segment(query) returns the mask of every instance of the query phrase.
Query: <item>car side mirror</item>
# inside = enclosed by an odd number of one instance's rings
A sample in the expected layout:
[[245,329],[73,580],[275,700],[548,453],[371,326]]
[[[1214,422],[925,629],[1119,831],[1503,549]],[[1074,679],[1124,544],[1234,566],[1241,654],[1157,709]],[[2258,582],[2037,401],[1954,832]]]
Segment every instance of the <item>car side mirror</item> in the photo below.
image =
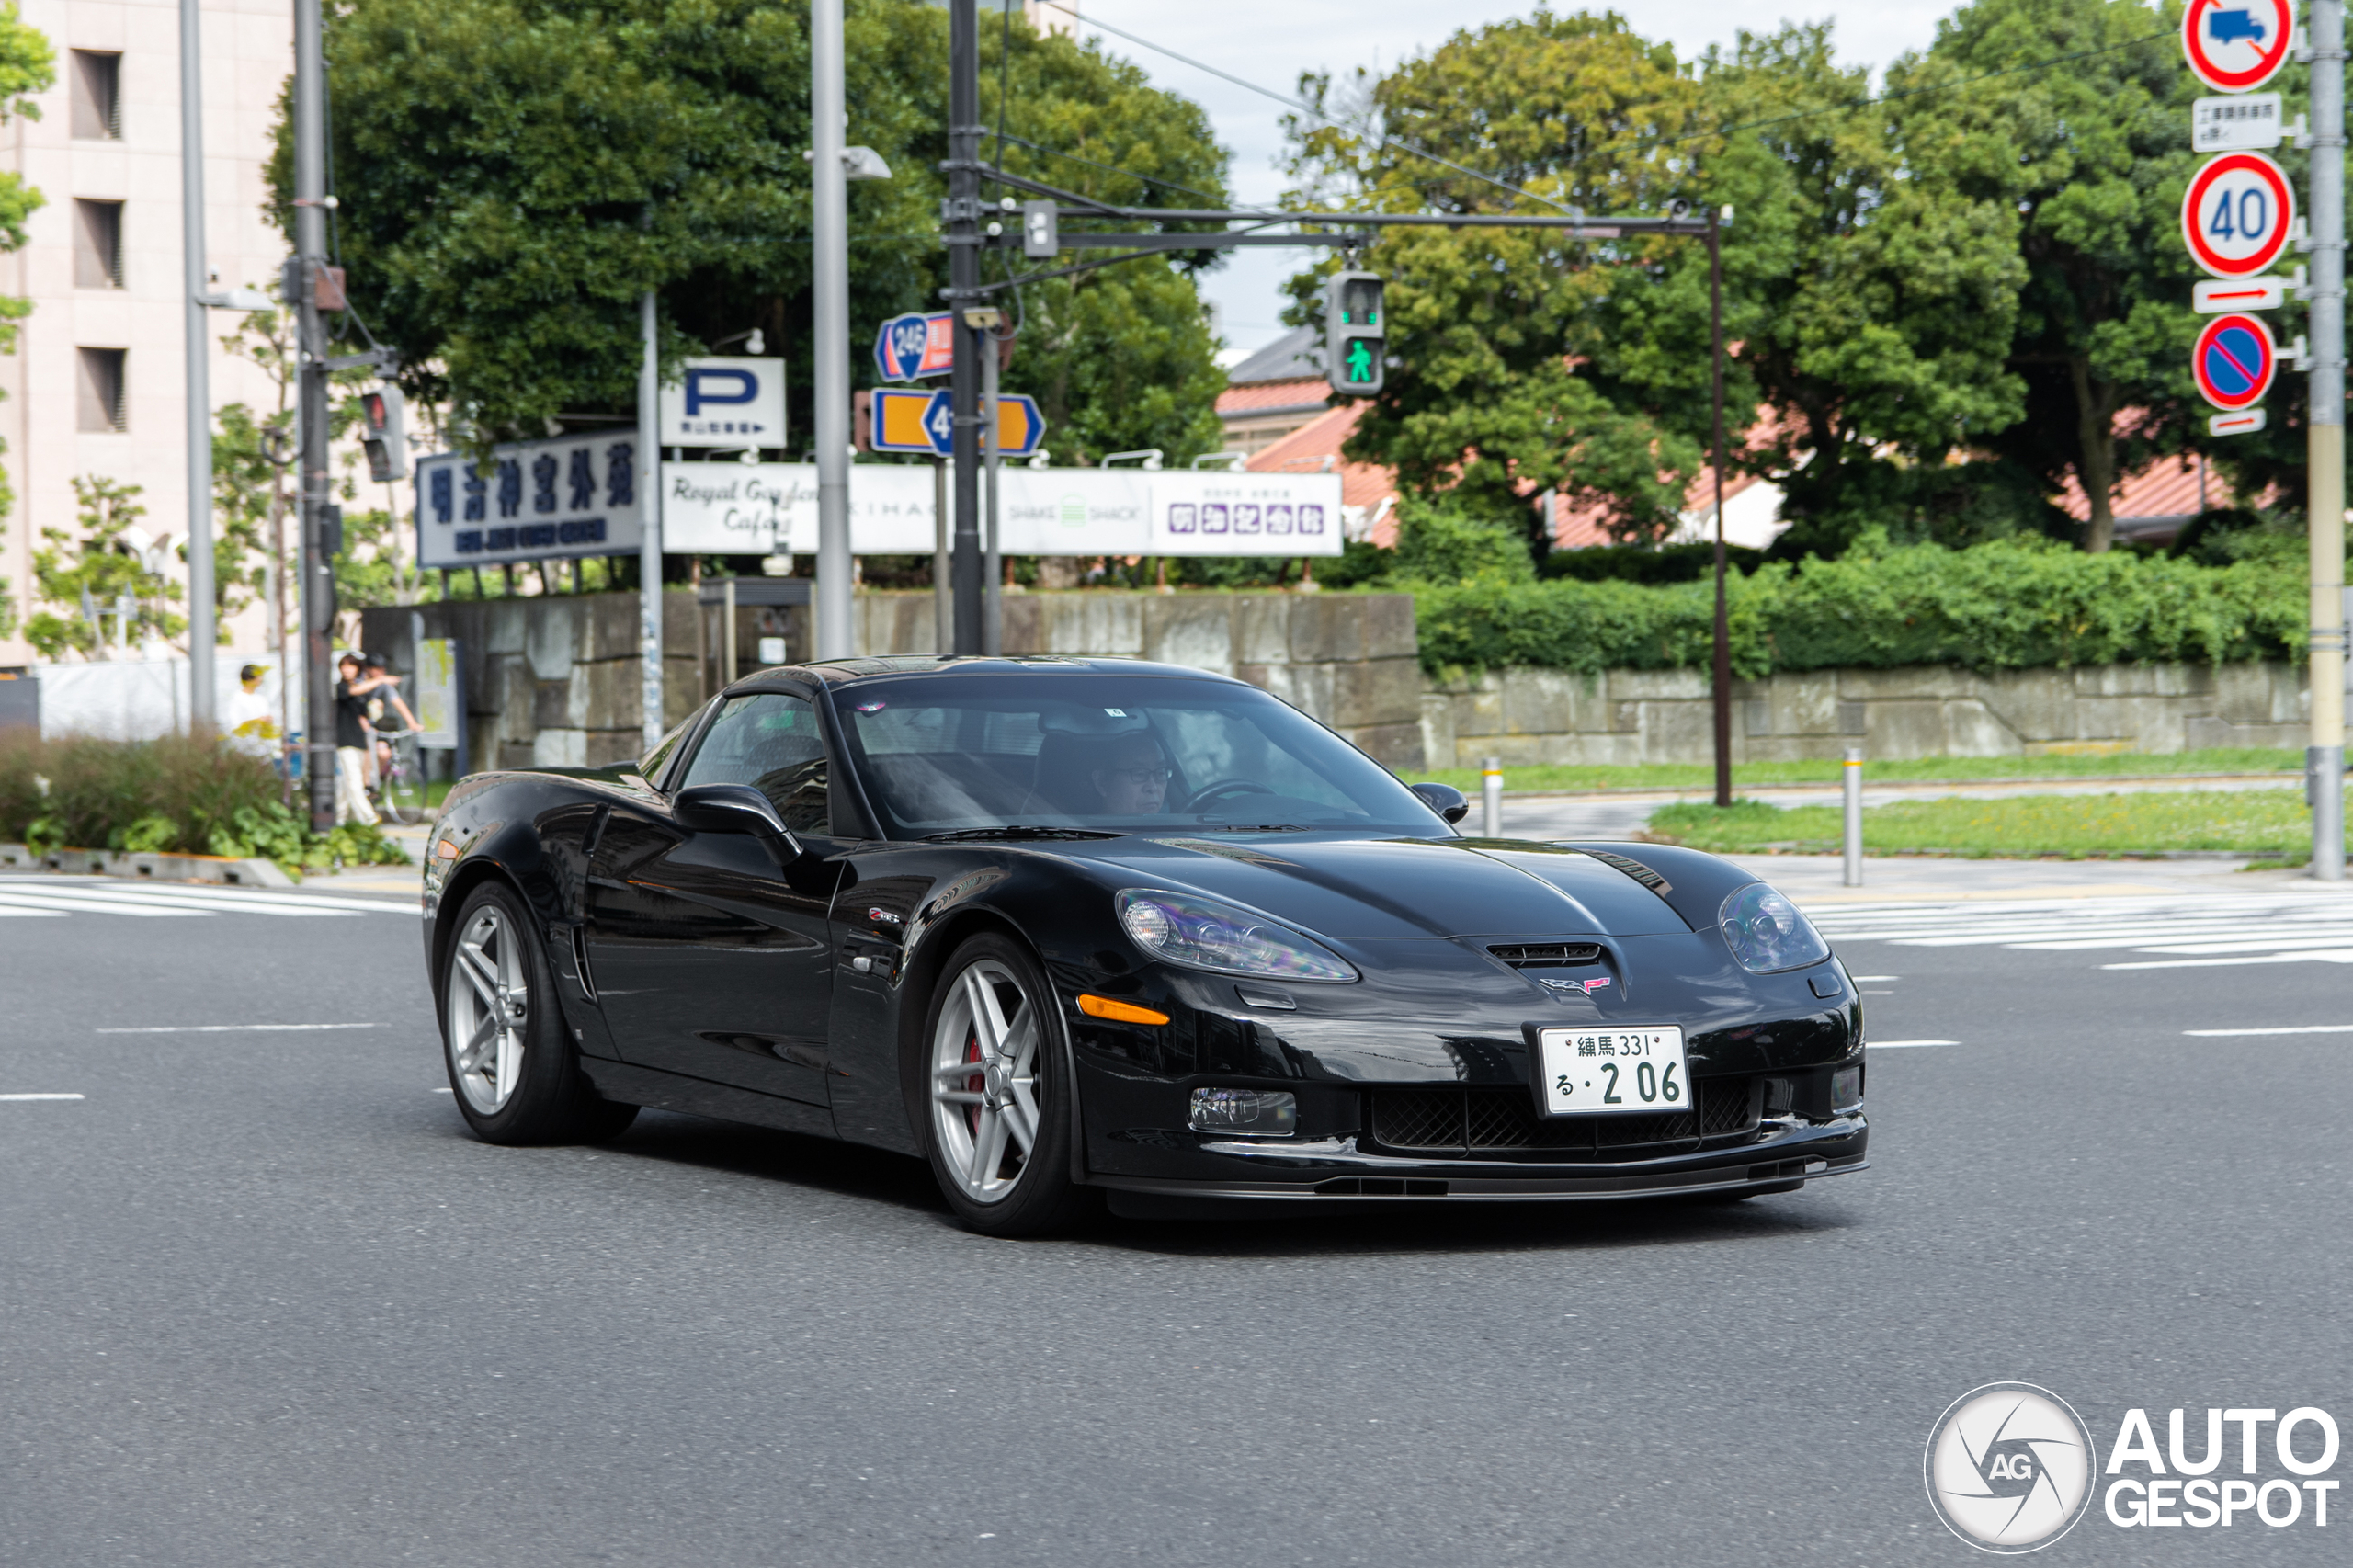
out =
[[678,792],[672,802],[674,814],[680,824],[695,832],[745,833],[758,838],[769,848],[780,867],[791,865],[807,852],[783,822],[769,799],[759,789],[745,784],[715,783],[689,787]]
[[1435,782],[1423,782],[1408,785],[1409,790],[1450,824],[1460,823],[1468,813],[1469,804],[1465,796],[1453,787]]

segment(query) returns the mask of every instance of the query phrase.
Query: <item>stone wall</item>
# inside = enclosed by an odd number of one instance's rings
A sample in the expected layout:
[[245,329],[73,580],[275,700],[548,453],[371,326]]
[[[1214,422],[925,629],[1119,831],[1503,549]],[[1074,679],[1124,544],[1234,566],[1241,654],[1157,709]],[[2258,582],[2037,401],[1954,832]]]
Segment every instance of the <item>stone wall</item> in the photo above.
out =
[[[362,613],[362,645],[370,653],[384,653],[396,672],[413,671],[412,624],[421,624],[426,638],[457,637],[462,642],[470,765],[473,769],[536,766],[598,767],[636,756],[643,749],[638,599],[632,593],[449,602],[409,608],[371,608]],[[681,722],[702,700],[705,690],[702,631],[693,592],[680,588],[664,593],[665,722]]]
[[[1002,601],[1005,652],[1130,657],[1186,665],[1239,677],[1272,692],[1336,730],[1384,764],[1404,768],[1424,767],[1419,713],[1421,686],[1412,596],[1404,594],[1140,593],[1086,591],[1006,595]],[[935,652],[935,623],[931,595],[879,593],[858,596],[860,651],[868,653]]]
[[[1133,657],[1188,665],[1246,679],[1302,708],[1393,767],[1422,767],[1421,689],[1410,595],[1175,594],[1084,592],[1007,595],[1003,601],[1006,652]],[[413,615],[427,637],[457,636],[464,641],[472,766],[601,766],[641,750],[637,599],[631,593],[464,602],[363,612],[363,645],[409,670]],[[684,589],[665,593],[665,708],[672,722],[688,714],[718,683],[718,614]],[[927,593],[876,593],[857,596],[857,646],[862,654],[935,653],[933,597]],[[754,669],[757,636],[783,634],[796,654],[806,644],[801,609],[737,613],[738,669]]]
[[[1937,755],[1993,756],[2069,751],[2168,752],[2226,746],[2304,747],[2308,737],[2303,669],[2282,664],[2201,665],[2170,664],[1976,673],[1949,666],[1815,671],[1734,683],[1733,741],[1735,762],[1833,757],[1859,744],[1870,758],[1893,760]],[[1492,672],[1474,682],[1429,687],[1421,699],[1424,750],[1431,767],[1474,767],[1487,755],[1511,764],[1610,765],[1703,762],[1712,758],[1710,684],[1706,671],[1611,671],[1590,676],[1525,668]]]

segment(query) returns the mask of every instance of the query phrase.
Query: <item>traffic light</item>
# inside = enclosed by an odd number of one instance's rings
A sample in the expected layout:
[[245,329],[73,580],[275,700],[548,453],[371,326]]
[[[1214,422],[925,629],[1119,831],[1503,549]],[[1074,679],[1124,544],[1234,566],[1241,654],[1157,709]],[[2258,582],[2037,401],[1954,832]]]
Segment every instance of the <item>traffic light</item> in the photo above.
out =
[[405,477],[408,472],[402,395],[397,387],[388,381],[360,395],[361,443],[369,462],[371,481],[389,483]]
[[1358,271],[1340,271],[1327,280],[1325,303],[1327,378],[1334,392],[1351,396],[1370,396],[1382,390],[1385,352],[1384,282],[1379,275]]

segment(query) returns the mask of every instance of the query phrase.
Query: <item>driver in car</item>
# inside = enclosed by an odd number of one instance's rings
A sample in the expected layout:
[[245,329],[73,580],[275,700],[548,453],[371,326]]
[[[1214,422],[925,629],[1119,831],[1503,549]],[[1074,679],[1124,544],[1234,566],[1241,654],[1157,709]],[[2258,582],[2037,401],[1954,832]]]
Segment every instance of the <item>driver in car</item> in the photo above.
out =
[[1101,764],[1091,770],[1089,778],[1099,801],[1100,814],[1120,817],[1160,813],[1165,810],[1166,790],[1172,771],[1154,736],[1141,733],[1119,738],[1108,749]]

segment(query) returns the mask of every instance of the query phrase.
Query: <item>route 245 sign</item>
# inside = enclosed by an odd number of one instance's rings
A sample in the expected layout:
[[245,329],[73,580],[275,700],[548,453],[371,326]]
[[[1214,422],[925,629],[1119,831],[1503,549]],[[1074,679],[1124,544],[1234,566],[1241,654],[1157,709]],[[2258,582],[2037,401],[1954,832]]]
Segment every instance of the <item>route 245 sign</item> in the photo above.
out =
[[2276,162],[2260,153],[2234,152],[2214,157],[2198,171],[2185,193],[2181,219],[2185,242],[2194,260],[2206,271],[2220,278],[2246,278],[2267,271],[2281,255],[2295,220],[2294,196],[2286,176]]

